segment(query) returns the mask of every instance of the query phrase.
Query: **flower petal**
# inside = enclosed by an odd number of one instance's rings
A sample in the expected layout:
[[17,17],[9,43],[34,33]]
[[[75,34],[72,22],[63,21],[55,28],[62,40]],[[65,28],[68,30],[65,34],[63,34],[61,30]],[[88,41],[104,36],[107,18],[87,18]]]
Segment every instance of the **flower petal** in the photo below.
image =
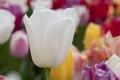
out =
[[[60,64],[54,64],[54,67],[57,66],[62,63],[65,58],[66,54],[67,56],[68,51],[70,48],[70,47],[72,44],[73,37],[75,29],[75,24],[72,18],[65,18],[63,19],[62,19],[58,21],[57,21],[49,26],[45,33],[46,33],[45,35],[44,42],[45,46],[44,44],[44,50],[46,54],[45,54],[45,59],[46,57],[45,61],[46,59],[48,64],[49,62],[50,64],[56,62]],[[53,56],[54,55],[56,59],[51,59]],[[49,55],[46,55],[48,54],[49,52]],[[50,56],[51,54],[51,58]],[[52,65],[51,67],[53,67]]]

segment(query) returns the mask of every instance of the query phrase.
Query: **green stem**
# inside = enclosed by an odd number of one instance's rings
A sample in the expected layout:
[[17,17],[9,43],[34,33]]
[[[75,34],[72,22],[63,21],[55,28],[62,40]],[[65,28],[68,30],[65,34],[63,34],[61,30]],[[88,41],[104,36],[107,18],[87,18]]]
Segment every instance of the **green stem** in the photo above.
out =
[[50,70],[47,68],[45,68],[45,72],[46,80],[50,80]]

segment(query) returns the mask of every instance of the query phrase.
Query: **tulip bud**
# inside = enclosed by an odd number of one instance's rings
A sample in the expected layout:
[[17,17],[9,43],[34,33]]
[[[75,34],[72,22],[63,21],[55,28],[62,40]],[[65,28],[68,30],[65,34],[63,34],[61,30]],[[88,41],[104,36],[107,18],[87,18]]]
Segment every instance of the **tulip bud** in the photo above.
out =
[[15,57],[23,57],[27,56],[29,50],[29,46],[27,36],[25,32],[23,31],[17,31],[15,32],[14,32],[11,38],[10,45],[11,55]]
[[6,10],[2,9],[0,9],[0,44],[2,44],[9,40],[9,39],[14,28],[14,24],[15,18],[11,13]]

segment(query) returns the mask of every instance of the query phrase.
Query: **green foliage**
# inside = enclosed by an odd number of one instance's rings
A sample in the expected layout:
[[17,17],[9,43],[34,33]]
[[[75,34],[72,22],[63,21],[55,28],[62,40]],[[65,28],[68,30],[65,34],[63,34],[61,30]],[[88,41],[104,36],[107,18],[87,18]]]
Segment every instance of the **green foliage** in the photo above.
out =
[[73,44],[80,50],[83,50],[84,48],[84,35],[86,27],[87,26],[79,26],[74,36]]
[[45,80],[45,73],[44,69],[40,68],[39,68],[33,64],[32,60],[30,55],[26,56],[28,57],[22,58],[15,58],[10,55],[9,44],[9,42],[6,43],[2,45],[0,45],[0,73],[1,75],[5,75],[10,72],[13,71],[19,72],[22,78],[22,80]]

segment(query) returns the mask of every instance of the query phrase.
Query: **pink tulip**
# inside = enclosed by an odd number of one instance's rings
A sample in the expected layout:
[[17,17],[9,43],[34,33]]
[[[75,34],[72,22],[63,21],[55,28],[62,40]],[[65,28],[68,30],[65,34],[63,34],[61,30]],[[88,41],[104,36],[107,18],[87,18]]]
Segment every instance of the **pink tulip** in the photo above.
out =
[[23,31],[17,31],[14,33],[13,34],[11,38],[10,45],[11,55],[15,57],[21,57],[19,58],[27,56],[29,51],[29,45],[27,36],[25,32]]
[[120,36],[116,37],[113,37],[109,31],[104,37],[101,37],[104,39],[101,40],[101,44],[98,45],[97,41],[95,40],[94,39],[89,50],[85,51],[84,50],[85,54],[87,54],[89,61],[89,65],[93,66],[95,64],[100,62],[104,60],[106,60],[114,54],[117,54],[115,55],[120,56],[120,48],[119,50],[120,44]]
[[0,75],[0,80],[9,80],[4,77],[5,76]]
[[74,63],[74,79],[72,80],[79,80],[81,77],[81,73],[83,67],[84,69],[84,67],[87,63],[88,60],[86,55],[80,53],[78,49],[74,46],[72,48]]

